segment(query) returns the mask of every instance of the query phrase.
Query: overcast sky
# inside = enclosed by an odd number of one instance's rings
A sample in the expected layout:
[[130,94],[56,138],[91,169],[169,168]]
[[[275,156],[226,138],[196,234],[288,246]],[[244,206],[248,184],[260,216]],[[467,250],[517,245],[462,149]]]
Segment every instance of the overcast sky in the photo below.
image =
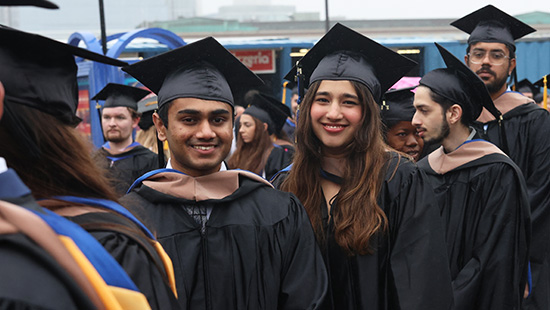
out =
[[[459,0],[455,1],[437,0],[328,0],[329,6],[329,16],[344,16],[348,19],[393,19],[416,18],[457,18],[467,14],[488,4],[492,4],[502,10],[512,15],[522,14],[534,11],[543,11],[550,12],[550,8],[547,1],[539,0],[496,0],[491,2],[474,0]],[[269,0],[272,5],[294,5],[299,12],[319,12],[322,20],[325,14],[325,0],[301,0],[295,1]],[[216,13],[219,6],[224,5],[231,5],[234,0],[202,0],[200,11],[204,14]]]
[[[341,18],[369,20],[376,19],[401,19],[460,18],[490,3],[476,0],[457,0],[453,1],[435,0],[328,0],[330,17],[334,21]],[[11,14],[0,14],[0,23],[26,31],[38,33],[61,40],[66,40],[71,33],[78,31],[92,32],[96,37],[100,34],[98,0],[51,0],[60,6],[61,10],[47,10],[30,7],[10,8]],[[170,11],[169,0],[105,0],[106,24],[108,34],[130,31],[145,21],[160,21],[170,19],[175,11]],[[197,4],[197,14],[204,16],[218,13],[219,6],[227,6],[235,4],[276,5],[285,5],[294,6],[297,12],[317,12],[322,21],[325,16],[325,0],[295,0],[291,1],[277,0],[194,0]],[[540,10],[550,13],[550,6],[539,5],[546,2],[542,0],[523,0],[520,5],[520,0],[495,0],[492,4],[511,15],[516,15]],[[182,4],[187,0],[172,0]]]

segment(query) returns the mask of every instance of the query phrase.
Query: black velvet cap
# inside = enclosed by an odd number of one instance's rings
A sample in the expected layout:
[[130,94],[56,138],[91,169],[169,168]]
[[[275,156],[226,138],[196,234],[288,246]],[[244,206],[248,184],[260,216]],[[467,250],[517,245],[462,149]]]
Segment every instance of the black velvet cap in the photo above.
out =
[[[349,80],[362,83],[370,90],[375,100],[379,103],[383,93],[408,72],[417,65],[417,63],[389,49],[353,30],[341,24],[337,23],[309,51],[299,62],[302,67],[306,87],[315,81],[324,80]],[[296,65],[284,78],[293,81],[297,71]]]
[[381,114],[382,120],[386,125],[390,122],[399,121],[411,121],[416,111],[415,107],[413,106],[414,98],[414,94],[411,90],[417,87],[410,87],[398,89],[392,89],[386,92],[383,97],[381,108]]
[[[540,88],[544,86],[544,75],[542,78],[533,83],[533,86]],[[547,82],[547,87],[550,86],[550,74],[548,74],[547,76],[546,74]]]
[[266,94],[258,93],[251,97],[248,108],[242,114],[247,114],[257,118],[268,125],[268,130],[269,134],[278,133],[282,130],[287,118],[291,116],[290,108],[275,98]]
[[152,93],[149,94],[149,95],[137,102],[137,111],[140,113],[144,113],[152,111],[158,109],[158,96]]
[[43,0],[0,0],[0,6],[33,6],[50,9],[59,9],[59,7],[54,3],[49,1]]
[[530,92],[534,94],[538,93],[538,90],[528,79],[524,79],[516,83],[516,91],[523,93],[524,92]]
[[126,85],[113,83],[109,83],[98,93],[91,100],[104,100],[105,102],[102,108],[123,107],[127,107],[137,111],[138,109],[138,101],[150,93],[150,91],[143,89]]
[[143,130],[147,130],[154,125],[152,118],[154,111],[158,109],[158,103],[157,105],[158,97],[153,92],[148,95],[137,103],[137,111],[142,114],[140,120],[137,125]]
[[0,41],[6,43],[0,45],[0,80],[4,85],[6,92],[5,100],[17,104],[22,104],[52,115],[65,123],[74,125],[80,121],[75,115],[78,103],[77,67],[74,55],[102,63],[118,66],[128,65],[127,63],[35,34],[28,33],[5,27],[0,27]]
[[469,34],[468,44],[473,44],[479,42],[502,43],[507,44],[515,49],[514,41],[528,34],[537,31],[528,25],[500,10],[492,5],[488,5],[451,23],[451,25]]
[[263,81],[243,64],[217,41],[212,36],[187,45],[141,61],[126,67],[122,68],[152,91],[158,95],[158,102],[159,108],[165,104],[177,98],[195,98],[219,101],[234,105],[233,93],[244,91],[263,85]]
[[420,85],[428,87],[437,94],[459,105],[463,108],[463,113],[468,113],[472,121],[476,120],[481,113],[484,107],[498,119],[501,114],[496,108],[484,83],[478,76],[461,61],[440,45],[435,43],[447,67],[444,69],[436,69],[427,73],[419,82]]

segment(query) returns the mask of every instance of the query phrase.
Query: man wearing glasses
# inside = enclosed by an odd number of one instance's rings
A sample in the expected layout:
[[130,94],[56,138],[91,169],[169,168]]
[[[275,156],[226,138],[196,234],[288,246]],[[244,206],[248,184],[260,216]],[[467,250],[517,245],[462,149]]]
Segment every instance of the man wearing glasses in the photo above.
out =
[[489,141],[495,144],[506,153],[520,168],[527,183],[531,213],[532,231],[530,254],[530,262],[532,281],[525,291],[526,298],[521,309],[550,309],[550,262],[549,258],[550,232],[550,142],[550,117],[548,111],[537,106],[533,100],[519,93],[509,90],[506,81],[516,67],[515,48],[514,41],[536,30],[493,6],[488,5],[452,23],[452,25],[470,34],[465,62],[484,82],[496,107],[502,113],[496,118],[485,109],[477,120],[478,130]]

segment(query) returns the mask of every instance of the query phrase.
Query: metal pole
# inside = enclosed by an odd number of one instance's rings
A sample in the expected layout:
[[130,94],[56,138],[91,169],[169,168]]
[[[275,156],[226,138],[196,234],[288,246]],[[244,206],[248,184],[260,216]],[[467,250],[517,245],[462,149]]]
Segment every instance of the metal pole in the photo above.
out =
[[328,4],[328,0],[325,0],[325,32],[328,32],[329,30],[329,13]]
[[104,7],[103,0],[99,0],[100,21],[101,35],[101,43],[104,56],[105,55],[107,54],[107,45],[105,21]]

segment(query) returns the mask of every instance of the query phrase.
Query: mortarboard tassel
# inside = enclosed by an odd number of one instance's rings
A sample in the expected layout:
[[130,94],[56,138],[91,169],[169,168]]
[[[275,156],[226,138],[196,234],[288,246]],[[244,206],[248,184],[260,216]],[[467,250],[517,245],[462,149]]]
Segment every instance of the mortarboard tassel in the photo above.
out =
[[546,74],[543,78],[543,105],[544,109],[547,109],[547,76]]
[[284,104],[286,104],[286,95],[287,85],[290,83],[287,81],[286,80],[283,84],[283,90],[281,102]]
[[[296,115],[296,119],[295,121],[297,125],[298,123],[298,119],[300,110],[300,106],[302,101],[304,97],[305,83],[305,78],[302,72],[302,66],[300,61],[298,61],[296,65],[297,69],[295,78],[297,83],[298,93],[297,108]],[[295,141],[293,142],[297,143],[297,138],[295,135]]]
[[517,91],[517,84],[518,82],[516,69],[514,68],[512,72],[512,77],[513,81],[512,86],[512,91]]
[[305,79],[305,78],[302,72],[302,66],[300,62],[298,61],[296,67],[297,65],[296,79],[298,90],[298,102],[297,100],[298,105],[300,105],[303,99],[304,95],[305,85],[304,87]]

